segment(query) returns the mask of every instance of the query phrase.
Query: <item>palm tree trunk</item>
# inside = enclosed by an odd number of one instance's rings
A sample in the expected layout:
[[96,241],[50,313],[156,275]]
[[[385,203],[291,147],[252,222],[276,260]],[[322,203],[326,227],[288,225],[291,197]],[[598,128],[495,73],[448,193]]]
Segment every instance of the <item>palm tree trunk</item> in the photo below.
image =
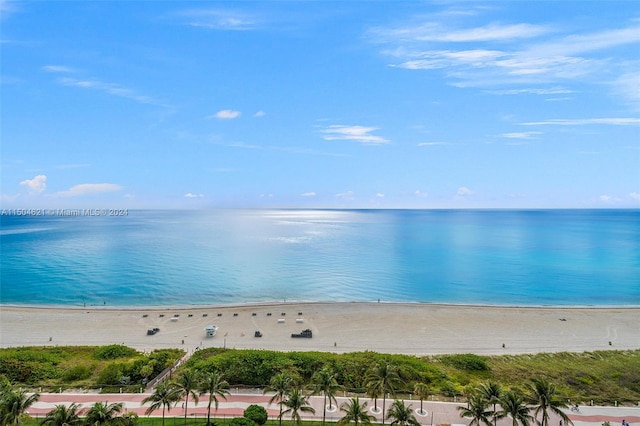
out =
[[496,405],[494,402],[493,407],[493,412],[494,422],[494,426],[497,426],[497,416],[496,409]]
[[163,403],[162,414],[162,426],[166,425],[165,424],[165,407]]
[[324,392],[323,407],[323,415],[322,426],[326,425],[325,424],[326,412],[326,392]]
[[212,402],[210,397],[207,409],[207,426],[210,426],[211,422],[210,421],[210,412],[211,404]]
[[385,422],[385,407],[386,399],[383,392],[383,398],[382,415],[382,423],[384,426]]
[[188,403],[189,395],[188,392],[185,399],[184,412],[184,425],[186,426],[187,419],[187,415]]

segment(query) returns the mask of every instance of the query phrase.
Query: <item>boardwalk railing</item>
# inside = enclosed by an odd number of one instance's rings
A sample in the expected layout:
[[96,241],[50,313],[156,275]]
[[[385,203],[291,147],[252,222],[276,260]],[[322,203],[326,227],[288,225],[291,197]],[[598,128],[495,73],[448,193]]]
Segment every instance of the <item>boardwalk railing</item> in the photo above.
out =
[[187,352],[184,356],[165,369],[153,379],[146,384],[145,391],[152,391],[158,383],[162,382],[168,378],[171,378],[171,374],[185,362],[189,359],[192,353]]

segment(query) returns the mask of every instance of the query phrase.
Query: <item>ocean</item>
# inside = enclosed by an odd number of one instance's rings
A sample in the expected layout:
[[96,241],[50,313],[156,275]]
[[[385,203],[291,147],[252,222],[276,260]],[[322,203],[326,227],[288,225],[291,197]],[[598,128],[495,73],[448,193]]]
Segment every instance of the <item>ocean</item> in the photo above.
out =
[[103,216],[90,211],[77,211],[78,215],[64,216],[62,211],[44,211],[44,216],[7,214],[0,216],[1,275],[0,302],[4,304],[79,306],[201,305],[293,301],[372,301],[507,305],[597,306],[640,305],[640,210],[230,210],[196,211],[130,210],[119,216]]

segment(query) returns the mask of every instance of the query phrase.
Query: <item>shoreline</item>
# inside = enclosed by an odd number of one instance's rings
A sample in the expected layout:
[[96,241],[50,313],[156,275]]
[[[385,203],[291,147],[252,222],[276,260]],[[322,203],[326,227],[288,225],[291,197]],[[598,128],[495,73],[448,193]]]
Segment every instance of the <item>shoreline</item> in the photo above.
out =
[[[121,307],[105,305],[84,307],[33,306],[0,304],[1,347],[34,346],[123,344],[142,351],[164,348],[179,348],[190,351],[203,347],[217,347],[287,351],[318,351],[339,353],[365,351],[418,355],[431,355],[451,353],[475,353],[481,355],[640,349],[640,306],[511,306],[389,302],[308,302],[288,301],[229,305],[159,306],[133,306]],[[292,339],[291,335],[307,328],[313,331],[312,339]],[[214,338],[206,338],[204,328],[208,325],[217,325],[220,329]],[[150,336],[145,335],[150,328],[159,328],[160,332]],[[260,331],[264,337],[254,337],[255,331]]]
[[399,301],[372,300],[368,301],[320,301],[289,300],[285,301],[266,301],[211,304],[178,304],[156,305],[132,305],[92,304],[88,305],[72,304],[67,305],[61,304],[44,304],[0,303],[0,310],[4,308],[47,309],[74,309],[127,310],[154,310],[173,309],[177,310],[200,309],[219,309],[237,307],[294,305],[299,304],[317,305],[350,304],[368,304],[420,306],[463,307],[518,309],[635,309],[640,308],[638,304],[605,305],[585,304],[566,305],[542,304],[500,304],[478,303],[471,302],[467,303],[441,302]]

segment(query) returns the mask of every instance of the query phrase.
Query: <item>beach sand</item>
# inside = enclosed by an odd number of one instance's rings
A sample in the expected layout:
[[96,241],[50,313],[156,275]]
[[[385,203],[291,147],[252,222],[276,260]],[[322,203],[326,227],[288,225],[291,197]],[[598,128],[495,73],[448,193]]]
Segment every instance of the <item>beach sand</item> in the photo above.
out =
[[[378,352],[422,355],[452,353],[509,354],[567,351],[572,352],[640,348],[640,307],[508,307],[396,303],[290,303],[233,306],[160,308],[91,306],[86,308],[29,307],[4,305],[0,307],[0,347],[125,344],[143,352],[161,348],[180,348],[190,351],[200,347],[249,348],[288,351],[322,351],[339,353],[369,350]],[[313,338],[292,338],[291,334],[308,328],[313,331]],[[215,337],[206,338],[204,328],[208,325],[217,325],[219,329]],[[156,327],[161,330],[155,335],[147,335],[147,329]],[[254,331],[261,331],[263,338],[254,337]]]

